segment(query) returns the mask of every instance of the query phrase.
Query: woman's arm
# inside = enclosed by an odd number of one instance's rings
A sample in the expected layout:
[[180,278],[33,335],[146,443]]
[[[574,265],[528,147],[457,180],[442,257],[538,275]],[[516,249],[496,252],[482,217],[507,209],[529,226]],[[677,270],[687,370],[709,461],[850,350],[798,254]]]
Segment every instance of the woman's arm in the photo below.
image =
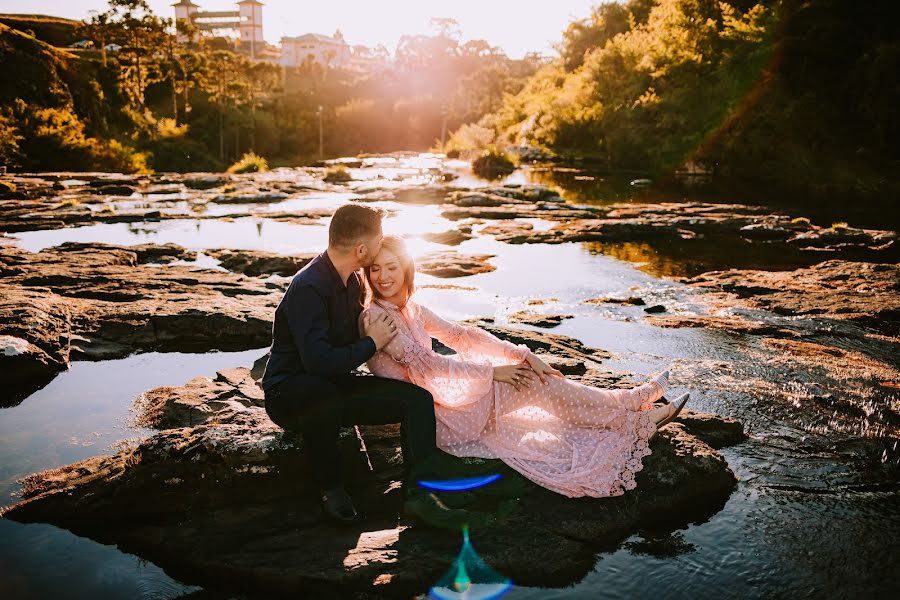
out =
[[486,331],[474,326],[466,326],[459,323],[444,320],[426,307],[419,305],[422,322],[427,333],[458,352],[477,352],[509,360],[516,363],[524,361],[531,354],[529,349],[524,344],[516,345],[500,339]]
[[[459,360],[437,354],[430,349],[423,347],[401,330],[381,351],[387,354],[396,362],[426,378],[481,379],[492,379],[494,374],[493,368],[491,364]],[[367,311],[373,319],[382,309],[371,306]]]

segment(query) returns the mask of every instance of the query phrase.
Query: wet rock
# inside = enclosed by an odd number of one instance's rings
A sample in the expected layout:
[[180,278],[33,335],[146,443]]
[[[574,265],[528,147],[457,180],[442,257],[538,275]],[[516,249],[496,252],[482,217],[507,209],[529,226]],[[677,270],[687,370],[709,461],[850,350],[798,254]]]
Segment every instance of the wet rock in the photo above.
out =
[[[819,316],[857,322],[889,335],[900,335],[900,265],[831,260],[810,267],[791,271],[764,271],[742,270],[712,271],[684,281],[690,285],[724,292],[753,306],[788,316]],[[720,305],[728,302],[727,297],[720,297],[715,300]]]
[[24,339],[7,335],[0,335],[0,386],[4,390],[0,395],[0,408],[12,406],[51,381],[59,371],[64,370],[66,365],[62,362],[53,358],[40,348]]
[[221,175],[214,175],[209,175],[196,176],[196,175],[183,178],[180,182],[187,188],[193,190],[206,190],[222,186],[228,183],[231,179],[230,177]]
[[68,363],[72,333],[72,312],[67,300],[46,290],[33,290],[6,283],[17,276],[13,273],[22,272],[20,267],[6,265],[2,259],[6,249],[0,248],[0,271],[3,275],[0,285],[0,336],[4,341],[3,353],[0,357],[0,387],[3,391],[0,395],[0,406],[8,406],[16,404],[33,392],[47,384],[58,372],[65,369]]
[[784,241],[794,235],[794,231],[782,225],[766,223],[756,223],[739,228],[740,233],[743,237],[756,240],[771,240]]
[[447,196],[453,189],[445,186],[422,186],[424,187],[404,188],[398,189],[386,192],[384,199],[389,200],[403,204],[426,205],[444,204]]
[[552,354],[548,354],[543,352],[534,353],[543,360],[550,366],[558,370],[565,375],[575,375],[579,376],[584,375],[588,372],[587,364],[583,361],[574,358],[557,356]]
[[134,187],[120,184],[121,185],[106,185],[98,189],[98,193],[101,194],[113,196],[131,196],[136,191]]
[[536,313],[528,311],[520,311],[509,316],[508,319],[511,323],[518,323],[545,328],[552,328],[558,326],[564,320],[573,318],[573,315],[549,315]]
[[207,423],[211,418],[220,422],[234,421],[239,413],[253,406],[260,407],[264,406],[263,392],[253,378],[249,369],[237,368],[218,372],[215,378],[199,377],[180,387],[161,387],[150,390],[142,394],[135,403],[137,416],[135,422],[136,426],[158,429],[196,426]]
[[510,243],[523,243],[532,232],[534,227],[530,222],[505,222],[489,225],[481,228],[480,233],[486,235],[490,235],[495,236],[498,240]]
[[804,248],[827,249],[833,250],[855,248],[866,248],[874,250],[888,250],[896,244],[897,238],[897,233],[892,231],[872,230],[848,227],[835,227],[829,228],[817,228],[800,233],[789,239],[788,243]]
[[[196,252],[188,250],[173,243],[166,244],[146,244],[124,247],[125,252],[134,253],[136,260],[136,264],[166,264],[177,260],[192,261],[196,259]],[[105,254],[110,256],[117,255],[123,251],[123,247],[96,242],[83,243],[79,242],[67,242],[56,247],[60,251],[65,252],[72,256],[76,254]]]
[[685,409],[676,417],[675,422],[682,423],[692,435],[697,437],[714,449],[718,449],[735,445],[746,440],[747,436],[741,423],[735,419],[707,413],[703,413]]
[[13,183],[5,181],[0,178],[0,198],[6,198],[6,195],[16,192],[16,187]]
[[656,326],[665,328],[702,327],[710,329],[750,335],[780,337],[788,337],[799,335],[790,329],[775,323],[767,323],[751,319],[746,316],[736,315],[668,315],[661,317],[647,317],[645,321]]
[[562,335],[543,332],[535,332],[486,324],[480,320],[465,321],[469,324],[476,325],[500,338],[515,344],[525,344],[536,353],[542,353],[575,360],[585,363],[589,368],[599,367],[599,363],[611,357],[610,353],[601,349],[588,347],[575,338]]
[[262,251],[250,250],[209,249],[203,252],[208,255],[219,260],[222,267],[230,271],[251,276],[271,275],[292,276],[312,260],[317,255],[313,254],[287,255],[280,255],[276,253]]
[[463,277],[493,271],[497,268],[486,261],[495,255],[465,255],[452,251],[442,251],[427,254],[416,261],[416,266],[418,271],[441,278],[448,278]]
[[652,314],[666,312],[666,307],[662,305],[654,305],[643,309],[645,313]]
[[732,236],[765,243],[784,243],[796,247],[829,250],[864,250],[883,253],[895,250],[896,232],[842,228],[825,229],[812,226],[806,219],[792,219],[789,215],[770,214],[768,208],[733,204],[715,204],[696,202],[681,203],[622,203],[588,209],[588,213],[578,214],[568,207],[559,206],[563,212],[549,210],[531,211],[520,205],[477,208],[456,207],[443,213],[448,218],[456,219],[467,218],[511,219],[529,216],[564,221],[550,229],[531,233],[506,236],[499,232],[498,238],[509,243],[557,243],[590,241],[611,242],[663,239],[693,239],[708,236]]
[[[576,219],[589,219],[597,215],[597,210],[585,208],[568,208],[568,205],[554,204],[533,204],[519,203],[492,207],[465,207],[459,206],[442,211],[441,216],[454,221],[467,219],[509,220],[523,218],[537,218],[551,220],[566,221]],[[531,238],[527,241],[531,244]]]
[[449,199],[449,203],[462,207],[495,207],[510,204],[510,200],[505,197],[480,191],[466,191],[464,192],[456,192],[452,193]]
[[0,265],[2,296],[0,303],[0,334],[22,338],[40,348],[59,364],[66,365],[71,354],[80,358],[94,359],[122,357],[136,351],[178,351],[239,350],[263,347],[271,343],[271,321],[282,287],[224,272],[173,265],[162,268],[148,264],[173,257],[185,258],[190,255],[176,246],[119,247],[100,244],[67,244],[37,253],[30,253],[15,247],[0,247]]
[[527,202],[565,202],[565,200],[559,196],[557,191],[544,185],[534,184],[507,184],[503,186],[492,186],[484,189],[486,193]]
[[644,306],[645,302],[642,298],[635,296],[631,296],[627,297],[603,297],[582,301],[586,304],[619,304],[639,306]]
[[[350,489],[363,520],[350,528],[323,525],[302,452],[302,439],[287,436],[267,419],[247,369],[233,369],[211,378],[198,378],[182,388],[153,389],[140,410],[171,427],[111,457],[98,457],[26,478],[22,500],[4,512],[4,517],[23,522],[49,522],[104,543],[113,543],[211,590],[272,595],[348,596],[353,595],[409,596],[423,593],[444,573],[459,549],[459,536],[409,523],[400,514],[399,426],[387,425],[344,430],[339,440]],[[730,433],[734,426],[711,415],[696,415],[663,430],[651,444],[652,453],[637,476],[637,490],[607,499],[569,499],[532,484],[497,460],[447,458],[442,470],[447,477],[501,473],[500,482],[462,494],[441,493],[447,504],[494,515],[493,523],[472,531],[472,543],[488,565],[522,585],[565,586],[583,578],[594,566],[596,545],[621,543],[635,529],[665,513],[671,526],[708,517],[722,506],[736,483],[723,458],[689,429],[697,422],[703,434],[714,439],[717,421]],[[543,336],[522,331],[536,340]]]
[[423,235],[423,238],[431,242],[451,246],[456,246],[469,239],[472,239],[473,236],[460,230],[448,230],[448,231],[437,233],[427,233]]
[[214,197],[211,201],[217,204],[259,204],[276,203],[284,200],[288,198],[288,194],[281,192],[260,192],[246,193],[234,192],[236,193],[221,194]]
[[127,186],[133,188],[147,182],[147,180],[132,177],[127,175],[115,174],[104,174],[101,176],[93,177],[86,181],[87,186],[91,188],[100,189],[110,186]]

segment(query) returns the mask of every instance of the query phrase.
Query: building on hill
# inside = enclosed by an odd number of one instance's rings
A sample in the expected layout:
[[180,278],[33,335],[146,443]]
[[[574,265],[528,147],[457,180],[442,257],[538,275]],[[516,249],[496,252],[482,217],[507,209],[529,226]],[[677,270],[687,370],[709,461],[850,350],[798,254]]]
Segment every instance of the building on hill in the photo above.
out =
[[296,67],[310,60],[329,67],[344,68],[350,67],[352,59],[350,47],[345,41],[341,33],[338,29],[332,37],[319,34],[309,33],[296,37],[281,37],[281,56],[280,63],[285,66]]
[[[181,0],[172,5],[175,9],[176,21],[187,21],[202,31],[209,32],[216,32],[224,30],[238,31],[241,48],[247,48],[251,58],[256,58],[258,53],[265,48],[262,24],[262,11],[263,3],[256,0],[240,0],[236,2],[237,10],[231,11],[201,11],[200,6],[189,0]],[[189,40],[184,36],[179,36],[179,41],[183,43]]]

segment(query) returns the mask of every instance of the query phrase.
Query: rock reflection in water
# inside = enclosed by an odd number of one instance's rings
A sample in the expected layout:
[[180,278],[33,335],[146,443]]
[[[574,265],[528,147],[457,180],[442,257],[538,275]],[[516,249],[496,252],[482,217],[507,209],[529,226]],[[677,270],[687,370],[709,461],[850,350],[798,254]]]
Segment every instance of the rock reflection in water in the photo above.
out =
[[429,595],[438,600],[453,600],[457,599],[476,600],[491,600],[500,597],[512,588],[512,582],[495,571],[481,559],[474,549],[469,538],[468,528],[463,528],[463,544],[459,553],[450,569],[440,581],[429,590]]

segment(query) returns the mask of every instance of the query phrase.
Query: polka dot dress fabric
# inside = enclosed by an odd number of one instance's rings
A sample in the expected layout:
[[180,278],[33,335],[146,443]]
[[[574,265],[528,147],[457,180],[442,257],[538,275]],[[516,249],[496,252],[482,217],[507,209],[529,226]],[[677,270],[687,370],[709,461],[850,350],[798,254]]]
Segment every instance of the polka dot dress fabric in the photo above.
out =
[[[369,371],[378,376],[408,381],[426,389],[434,395],[438,448],[457,457],[497,458],[539,485],[569,497],[614,497],[636,487],[635,474],[642,469],[642,458],[650,454],[649,437],[657,430],[648,410],[664,391],[652,382],[632,389],[597,389],[560,377],[548,377],[546,386],[536,378],[531,386],[520,391],[510,384],[493,381],[493,366],[522,363],[530,351],[526,346],[506,342],[481,329],[447,321],[410,300],[402,309],[379,299],[364,311],[374,317],[387,311],[398,327],[398,335],[368,362]],[[443,356],[431,350],[432,336],[457,352],[456,356]]]

